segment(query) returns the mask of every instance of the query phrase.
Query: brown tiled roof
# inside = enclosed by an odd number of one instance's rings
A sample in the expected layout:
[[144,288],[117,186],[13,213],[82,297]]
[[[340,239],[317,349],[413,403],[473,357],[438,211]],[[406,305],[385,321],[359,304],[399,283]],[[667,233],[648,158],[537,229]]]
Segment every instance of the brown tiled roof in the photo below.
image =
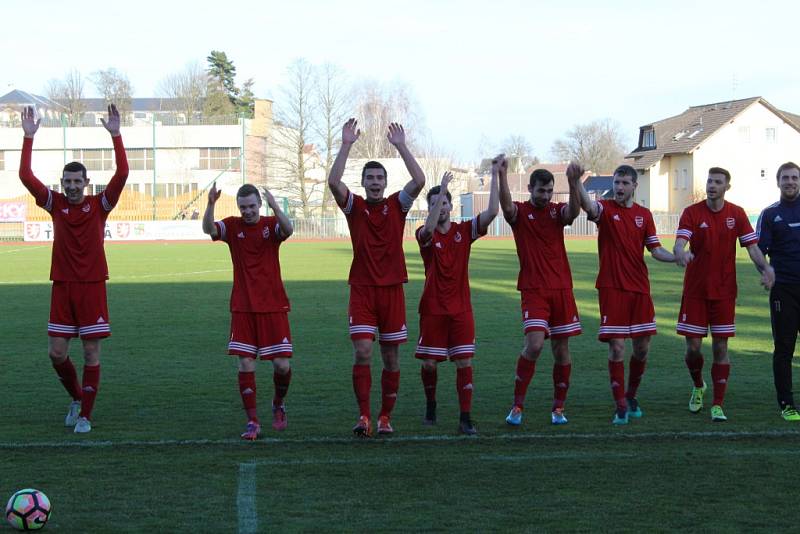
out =
[[690,107],[681,114],[643,126],[642,131],[651,126],[655,131],[656,148],[645,148],[640,146],[625,157],[637,170],[647,170],[667,155],[690,153],[723,126],[728,123],[750,106],[759,102],[800,131],[800,116],[778,110],[760,96],[744,99]]

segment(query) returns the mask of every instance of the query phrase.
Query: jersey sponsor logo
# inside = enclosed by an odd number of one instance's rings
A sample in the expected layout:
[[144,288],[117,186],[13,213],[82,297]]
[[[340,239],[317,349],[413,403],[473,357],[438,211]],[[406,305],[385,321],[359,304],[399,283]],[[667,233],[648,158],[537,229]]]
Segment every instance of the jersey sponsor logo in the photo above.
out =
[[781,222],[783,219],[779,216],[781,215],[776,215],[774,219],[773,218],[773,222]]
[[69,214],[69,208],[63,208],[61,211],[65,214]]
[[443,248],[441,242],[436,242],[435,244],[436,248],[440,248],[439,249]]
[[729,218],[726,218],[726,225],[728,228],[729,229],[733,229],[735,226],[735,219],[731,217],[727,217]]
[[533,220],[535,219],[534,215],[529,213],[528,215],[528,219]]
[[89,204],[85,204],[81,209],[84,213],[89,213],[91,207]]
[[265,226],[262,232],[262,235],[264,239],[268,239],[270,235],[270,231],[268,226]]
[[613,220],[617,221],[621,221],[619,214],[614,214],[613,216]]
[[388,204],[385,204],[382,212],[385,217],[388,214],[389,208]]
[[237,237],[241,239],[245,238],[245,234],[243,232],[239,232],[237,235]]
[[454,239],[456,243],[460,243],[462,239],[462,234],[461,236],[460,232],[456,232]]
[[708,228],[709,227],[707,223],[704,220],[699,226],[699,228],[704,229]]
[[643,216],[635,216],[635,223],[637,227],[642,228],[644,223],[644,219]]

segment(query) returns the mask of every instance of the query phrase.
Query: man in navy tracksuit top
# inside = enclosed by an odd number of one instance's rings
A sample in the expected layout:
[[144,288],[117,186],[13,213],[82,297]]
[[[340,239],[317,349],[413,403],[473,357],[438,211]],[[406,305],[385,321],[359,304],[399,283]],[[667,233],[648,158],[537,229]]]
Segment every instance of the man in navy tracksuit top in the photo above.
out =
[[756,232],[760,235],[758,245],[765,256],[769,255],[771,264],[775,271],[776,281],[770,293],[770,309],[774,343],[773,364],[774,381],[782,417],[787,421],[800,421],[800,416],[794,403],[792,388],[792,369],[791,365],[800,323],[800,200],[800,168],[796,163],[788,162],[780,166],[777,172],[777,184],[781,192],[780,200],[763,210],[758,220]]

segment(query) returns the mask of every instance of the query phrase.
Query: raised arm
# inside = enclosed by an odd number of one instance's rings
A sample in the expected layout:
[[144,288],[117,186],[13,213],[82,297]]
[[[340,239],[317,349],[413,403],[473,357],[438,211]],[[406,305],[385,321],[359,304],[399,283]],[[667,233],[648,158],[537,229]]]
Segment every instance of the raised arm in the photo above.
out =
[[599,211],[599,206],[597,202],[592,200],[579,178],[575,183],[575,187],[580,199],[580,203],[581,207],[587,214],[588,219],[594,220],[598,217]]
[[339,206],[344,206],[347,200],[348,190],[346,186],[341,181],[344,172],[351,147],[360,135],[360,131],[357,127],[357,122],[354,118],[350,118],[344,125],[342,129],[342,143],[339,151],[335,159],[328,178],[328,184],[334,198]]
[[42,119],[35,119],[35,113],[34,108],[29,106],[24,108],[21,113],[24,136],[23,144],[19,169],[19,177],[22,183],[35,198],[37,205],[44,207],[46,204],[50,195],[48,189],[36,177],[33,173],[31,166],[33,140]]
[[761,274],[761,284],[767,289],[771,289],[775,281],[775,272],[771,265],[768,264],[762,252],[756,243],[746,247],[751,260]]
[[426,243],[430,240],[437,225],[444,201],[447,197],[447,189],[448,185],[454,177],[450,171],[446,171],[443,176],[440,186],[440,190],[433,205],[429,206],[429,211],[424,224],[420,232],[419,238],[421,243]]
[[208,198],[208,203],[203,217],[202,224],[203,232],[209,235],[214,239],[219,238],[219,233],[215,224],[214,219],[215,204],[222,192],[216,189],[216,183],[214,183],[209,191]]
[[262,194],[268,205],[272,210],[279,222],[280,238],[286,239],[293,234],[293,225],[287,215],[283,212],[271,193],[266,187],[262,187]]
[[514,224],[517,216],[517,208],[512,199],[507,178],[507,161],[504,154],[498,154],[492,161],[492,168],[494,168],[495,162],[500,162],[500,167],[498,173],[499,203],[503,213],[504,217],[509,224]]
[[693,252],[685,250],[685,247],[688,242],[685,238],[677,237],[673,250],[675,261],[676,264],[681,267],[686,267],[694,258]]
[[108,210],[112,209],[118,201],[127,180],[129,172],[127,158],[120,131],[121,122],[119,113],[115,105],[111,103],[108,107],[107,119],[100,118],[102,123],[111,136],[114,147],[116,170],[103,193],[105,200],[104,207]]
[[489,226],[498,214],[499,205],[498,179],[500,172],[500,168],[505,163],[505,159],[501,160],[495,157],[492,164],[492,170],[489,191],[489,196],[487,208],[478,215],[478,235],[485,235]]
[[406,144],[406,137],[403,127],[398,123],[390,123],[387,137],[389,141],[397,150],[403,160],[407,170],[411,176],[411,180],[404,186],[404,190],[407,195],[413,199],[415,199],[423,188],[425,183],[425,176],[423,171],[411,153]]
[[581,205],[581,195],[577,185],[584,173],[583,167],[579,164],[571,161],[566,171],[569,187],[569,200],[566,212],[562,213],[562,218],[565,224],[570,225],[580,213]]

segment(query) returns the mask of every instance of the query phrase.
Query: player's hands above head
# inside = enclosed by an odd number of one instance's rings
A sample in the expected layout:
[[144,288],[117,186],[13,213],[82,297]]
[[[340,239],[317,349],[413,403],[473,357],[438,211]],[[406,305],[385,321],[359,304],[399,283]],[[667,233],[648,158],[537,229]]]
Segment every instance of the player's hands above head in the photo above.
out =
[[120,135],[120,127],[121,123],[120,116],[119,112],[114,104],[110,104],[108,107],[107,119],[100,118],[101,122],[105,128],[112,136],[116,136]]
[[492,159],[492,165],[491,169],[493,174],[503,174],[507,169],[507,159],[505,158],[505,154],[501,153],[496,156]]
[[444,191],[447,189],[448,184],[452,181],[454,177],[451,171],[446,171],[443,175],[440,186],[441,190]]
[[271,207],[275,204],[275,200],[273,196],[266,186],[264,186],[260,188],[260,189],[262,196],[262,197],[267,204]]
[[389,124],[387,136],[388,141],[394,146],[402,145],[406,143],[406,138],[404,130],[402,125],[394,122]]
[[775,273],[773,267],[768,265],[762,270],[761,283],[764,287],[767,290],[771,289],[775,282]]
[[357,120],[351,117],[344,125],[342,131],[342,142],[349,145],[354,143],[358,139],[360,135],[360,131],[357,127]]
[[221,194],[221,190],[218,191],[216,187],[216,182],[214,182],[214,183],[209,191],[208,200],[209,205],[214,205],[215,203],[219,198]]
[[22,125],[24,136],[32,138],[35,134],[39,127],[41,119],[36,119],[36,114],[34,108],[31,106],[27,106],[21,111]]
[[566,171],[566,173],[569,183],[576,184],[584,174],[584,170],[582,166],[578,163],[574,162],[570,162]]

